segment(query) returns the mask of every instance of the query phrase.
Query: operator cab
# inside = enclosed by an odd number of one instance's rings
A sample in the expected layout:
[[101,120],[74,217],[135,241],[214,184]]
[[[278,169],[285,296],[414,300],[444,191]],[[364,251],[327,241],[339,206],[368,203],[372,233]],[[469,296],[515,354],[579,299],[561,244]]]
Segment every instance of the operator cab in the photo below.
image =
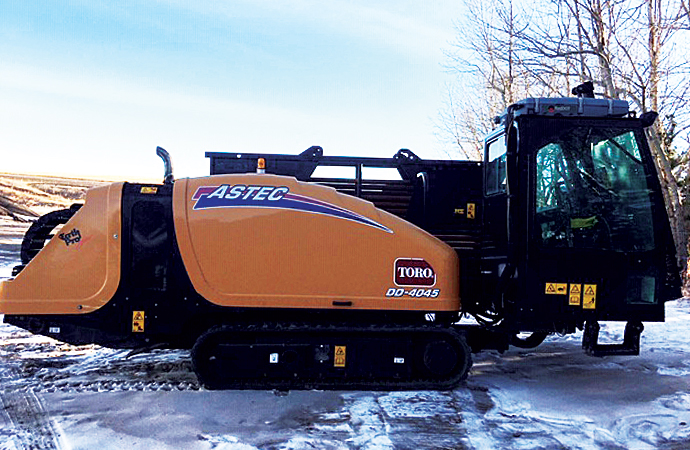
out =
[[[493,274],[485,285],[495,284],[494,308],[502,310],[515,331],[571,332],[587,323],[584,346],[592,354],[637,354],[642,321],[664,321],[664,301],[680,297],[680,286],[673,242],[653,159],[646,138],[645,127],[651,125],[648,114],[638,119],[629,113],[627,101],[598,99],[582,95],[578,98],[528,98],[513,105],[496,121],[501,125],[488,136],[485,142],[484,220],[487,237],[482,253],[482,274]],[[597,345],[598,320],[627,321],[625,344],[612,347]]]

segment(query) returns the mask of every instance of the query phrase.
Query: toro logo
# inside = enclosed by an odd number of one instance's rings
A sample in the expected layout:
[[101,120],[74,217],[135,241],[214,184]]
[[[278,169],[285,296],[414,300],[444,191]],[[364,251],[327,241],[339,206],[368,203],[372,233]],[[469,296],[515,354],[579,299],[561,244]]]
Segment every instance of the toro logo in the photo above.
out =
[[434,270],[430,264],[423,259],[403,258],[398,258],[395,262],[395,272],[394,281],[397,286],[433,286],[436,282],[436,275]]

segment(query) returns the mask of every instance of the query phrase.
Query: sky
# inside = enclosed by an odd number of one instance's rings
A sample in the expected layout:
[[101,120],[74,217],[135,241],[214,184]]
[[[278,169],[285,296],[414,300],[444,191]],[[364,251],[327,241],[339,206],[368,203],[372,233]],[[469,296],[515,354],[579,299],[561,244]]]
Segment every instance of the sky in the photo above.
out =
[[41,1],[28,0],[19,2],[0,2],[0,172],[31,173],[135,179],[162,177],[163,165],[154,152],[159,145],[171,152],[176,177],[208,175],[209,165],[205,152],[299,153],[313,145],[322,145],[325,154],[390,157],[400,148],[409,148],[424,159],[444,158],[443,145],[434,134],[434,122],[443,103],[444,87],[451,79],[444,55],[454,37],[454,23],[462,14],[461,2],[450,0],[427,2],[416,1],[334,0],[328,2],[252,0],[214,1]]

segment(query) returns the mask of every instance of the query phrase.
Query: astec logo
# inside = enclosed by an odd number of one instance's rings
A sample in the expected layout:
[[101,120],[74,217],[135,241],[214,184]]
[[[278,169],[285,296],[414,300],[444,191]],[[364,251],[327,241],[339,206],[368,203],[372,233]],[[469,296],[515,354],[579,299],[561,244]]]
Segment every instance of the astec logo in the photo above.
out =
[[235,184],[237,185],[203,186],[199,187],[190,199],[194,202],[193,210],[201,210],[217,208],[265,208],[282,209],[329,216],[335,218],[348,220],[379,229],[389,233],[394,231],[381,224],[362,215],[333,204],[314,198],[293,193],[285,186],[264,186]]
[[251,206],[256,203],[265,201],[272,202],[280,201],[289,191],[288,187],[245,185],[237,184],[239,185],[203,186],[198,188],[191,199],[196,201],[194,208],[195,210],[200,209],[237,206]]
[[436,275],[434,270],[430,264],[423,259],[405,258],[398,258],[395,262],[395,272],[394,281],[397,286],[433,286],[436,282]]

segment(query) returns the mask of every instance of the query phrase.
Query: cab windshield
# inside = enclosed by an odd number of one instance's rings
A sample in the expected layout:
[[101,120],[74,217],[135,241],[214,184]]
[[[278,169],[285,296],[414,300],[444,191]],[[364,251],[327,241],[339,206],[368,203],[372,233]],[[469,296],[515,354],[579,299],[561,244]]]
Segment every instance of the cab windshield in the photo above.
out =
[[543,247],[592,248],[607,249],[620,252],[639,252],[651,250],[655,247],[651,195],[638,140],[643,138],[642,132],[617,128],[574,127],[555,137],[542,142],[536,153],[536,233]]

